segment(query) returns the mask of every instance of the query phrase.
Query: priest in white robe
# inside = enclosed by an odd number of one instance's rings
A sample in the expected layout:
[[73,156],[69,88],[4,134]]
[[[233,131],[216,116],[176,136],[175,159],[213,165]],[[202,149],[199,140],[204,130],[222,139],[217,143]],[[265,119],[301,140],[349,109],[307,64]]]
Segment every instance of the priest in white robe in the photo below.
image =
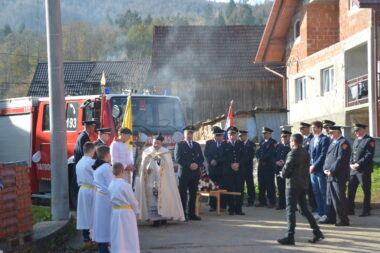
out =
[[167,220],[173,220],[184,221],[185,219],[182,205],[174,173],[174,170],[171,152],[162,146],[164,139],[163,135],[158,135],[153,140],[153,146],[146,149],[143,153],[140,173],[138,178],[136,180],[136,193],[139,204],[140,212],[139,219],[143,221],[153,221],[153,225],[157,226],[161,224],[165,224]]

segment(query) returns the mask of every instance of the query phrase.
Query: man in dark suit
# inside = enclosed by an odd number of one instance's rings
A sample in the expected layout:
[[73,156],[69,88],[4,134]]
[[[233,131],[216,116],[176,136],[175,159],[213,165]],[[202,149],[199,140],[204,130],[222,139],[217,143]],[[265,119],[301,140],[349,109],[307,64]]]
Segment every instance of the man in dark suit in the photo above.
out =
[[[309,149],[310,143],[313,137],[313,135],[310,130],[311,125],[307,123],[303,122],[301,122],[300,125],[299,130],[300,128],[300,132],[303,136],[303,147],[308,151]],[[310,205],[312,212],[314,212],[317,210],[317,206],[313,191],[312,187],[311,186],[311,180],[309,176],[310,181],[309,184],[310,186],[307,194],[308,196],[309,205]]]
[[[185,140],[180,142],[176,144],[175,149],[175,159],[181,167],[181,174],[179,180],[179,191],[180,195],[186,220],[201,220],[201,218],[195,215],[195,203],[198,183],[200,176],[200,167],[203,166],[204,159],[200,145],[196,142],[193,141],[193,134],[195,130],[195,126],[188,126],[184,128],[184,134]],[[187,205],[187,191],[189,191],[189,202]]]
[[[263,127],[262,133],[264,139],[260,143],[259,147],[256,153],[256,156],[259,161],[258,170],[259,197],[259,201],[254,206],[259,207],[267,205],[268,208],[273,208],[276,202],[275,193],[275,184],[274,180],[275,174],[275,150],[277,142],[271,137],[273,130],[267,127]],[[267,204],[267,197],[269,202]]]
[[253,206],[256,197],[255,195],[255,191],[253,173],[253,160],[255,156],[256,144],[248,139],[248,132],[240,129],[239,134],[239,138],[242,143],[243,143],[244,147],[243,151],[244,151],[243,157],[244,155],[245,159],[245,163],[242,166],[244,173],[244,179],[246,186],[247,184],[248,200],[247,207],[252,206]]
[[281,133],[281,143],[276,146],[276,153],[275,157],[276,165],[276,177],[278,196],[278,204],[276,208],[276,210],[278,210],[285,209],[286,205],[285,190],[285,179],[279,175],[285,163],[288,152],[291,150],[290,145],[290,137],[292,133],[286,129],[282,128]]
[[[98,138],[94,143],[95,147],[98,148],[100,146],[106,145],[107,147],[107,144],[110,138],[111,132],[111,128],[99,128],[101,129],[97,129],[98,134]],[[97,159],[96,151],[93,158],[93,159]]]
[[222,143],[221,152],[221,156],[223,160],[223,175],[225,183],[225,187],[228,191],[233,192],[239,192],[242,194],[239,196],[228,196],[229,215],[246,215],[242,211],[243,198],[244,190],[244,170],[243,165],[245,164],[244,151],[244,144],[237,139],[238,129],[232,126],[227,129],[228,135],[228,140]]
[[[215,138],[207,141],[205,147],[204,154],[208,164],[208,173],[210,178],[214,183],[219,184],[220,188],[223,188],[223,166],[221,154],[221,146],[224,139],[224,131],[219,127],[215,126],[211,129]],[[216,198],[210,196],[209,206],[210,204],[210,211],[216,211]],[[224,196],[223,196],[220,204],[221,208],[225,209],[225,205]]]
[[323,171],[323,167],[326,157],[327,151],[329,147],[330,143],[330,138],[322,133],[322,122],[318,121],[311,122],[311,127],[314,135],[310,143],[309,151],[311,158],[310,168],[311,182],[314,194],[317,204],[317,208],[318,214],[317,218],[326,218],[326,212],[327,214],[326,205],[326,189],[327,185],[326,181],[326,177]]
[[[349,226],[349,220],[347,214],[346,186],[347,181],[349,180],[350,168],[349,164],[350,160],[351,150],[349,142],[342,135],[340,126],[329,126],[329,133],[332,140],[327,153],[324,168],[324,172],[327,177],[327,218],[323,219],[320,219],[319,224],[334,224],[337,226]],[[338,222],[337,218],[338,215]]]
[[309,171],[310,157],[307,150],[302,147],[303,137],[299,134],[295,134],[291,136],[291,151],[288,153],[285,164],[281,172],[281,176],[286,179],[286,203],[287,207],[286,210],[288,225],[288,229],[287,236],[278,240],[278,243],[286,245],[294,245],[295,243],[294,238],[296,222],[295,213],[297,209],[297,204],[299,205],[299,209],[302,215],[306,217],[313,231],[314,237],[308,242],[314,243],[324,238],[324,237],[317,224],[314,218],[307,207],[306,199],[306,195],[309,185]]
[[355,139],[351,156],[350,161],[350,166],[351,170],[350,174],[350,178],[348,186],[348,214],[354,214],[355,204],[354,204],[356,192],[357,188],[359,184],[361,185],[364,193],[363,209],[361,214],[358,216],[362,217],[369,216],[371,208],[371,174],[373,171],[373,160],[375,149],[375,140],[371,137],[366,134],[366,125],[362,124],[354,124],[354,130],[357,138]]
[[75,163],[79,163],[78,162],[82,157],[84,155],[83,150],[83,145],[88,141],[90,141],[90,136],[95,132],[96,122],[95,120],[88,120],[83,122],[85,128],[84,130],[80,132],[75,145],[74,148],[74,159]]

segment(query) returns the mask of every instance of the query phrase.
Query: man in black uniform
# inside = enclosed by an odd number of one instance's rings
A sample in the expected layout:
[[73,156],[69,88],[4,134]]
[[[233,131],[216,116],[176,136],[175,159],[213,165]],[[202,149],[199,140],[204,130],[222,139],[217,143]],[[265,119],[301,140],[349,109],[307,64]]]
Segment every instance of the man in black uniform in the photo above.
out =
[[285,245],[294,245],[295,243],[294,238],[296,222],[296,217],[295,213],[297,209],[297,203],[301,214],[306,217],[313,231],[314,237],[308,242],[314,243],[324,238],[324,237],[311,213],[307,208],[306,197],[307,190],[309,186],[309,174],[310,156],[307,150],[302,147],[303,137],[299,134],[295,134],[291,136],[291,151],[288,153],[285,164],[281,172],[281,176],[286,179],[286,206],[287,204],[286,212],[288,224],[288,229],[287,236],[278,240],[278,243]]
[[[276,202],[275,195],[275,184],[274,180],[275,174],[275,150],[277,142],[271,137],[273,130],[267,127],[263,127],[262,133],[264,139],[260,143],[259,147],[256,153],[256,156],[259,161],[258,170],[259,197],[259,202],[254,205],[258,207],[267,205],[268,208],[273,208]],[[269,202],[267,204],[267,197]]]
[[237,139],[238,129],[232,126],[227,129],[228,135],[228,140],[222,143],[221,156],[223,159],[224,168],[223,171],[223,175],[225,183],[225,187],[228,191],[233,192],[239,192],[242,194],[239,196],[228,196],[229,214],[232,215],[236,214],[239,215],[245,215],[242,211],[243,198],[244,190],[244,171],[243,164],[245,163],[244,156],[244,144]]
[[[351,150],[349,142],[342,135],[340,126],[329,126],[329,133],[332,141],[327,152],[326,158],[323,169],[325,174],[327,177],[327,189],[326,193],[327,205],[327,218],[323,219],[320,219],[319,224],[334,224],[337,226],[349,226],[349,220],[347,214],[346,186],[347,181],[349,180],[350,170],[350,160]],[[338,222],[337,218],[338,215]]]
[[[220,186],[220,188],[223,188],[223,168],[222,157],[220,156],[221,152],[221,146],[224,139],[224,131],[219,127],[216,126],[212,128],[214,139],[207,141],[205,147],[204,154],[208,164],[208,171],[209,176],[212,181]],[[210,211],[216,211],[216,198],[210,196],[209,206],[210,204]],[[225,205],[224,196],[223,197],[220,204],[221,208],[225,209]]]
[[[97,129],[98,134],[98,138],[94,143],[95,147],[97,148],[104,145],[108,146],[107,143],[110,138],[111,132],[111,128],[99,128],[101,129]],[[96,151],[93,158],[93,159],[97,159]]]
[[280,173],[285,163],[288,152],[291,150],[290,145],[290,137],[292,133],[289,131],[283,128],[281,131],[281,143],[276,146],[276,160],[275,158],[276,164],[276,177],[278,196],[278,204],[276,208],[276,210],[286,209],[285,188],[285,178],[281,177]]
[[96,125],[96,121],[94,120],[86,120],[88,121],[83,121],[85,128],[84,130],[80,132],[75,145],[74,148],[74,160],[77,164],[84,154],[83,151],[83,145],[88,141],[90,141],[90,135],[92,135],[94,133]]
[[366,134],[366,125],[362,124],[354,124],[354,130],[357,138],[355,139],[351,156],[350,163],[351,170],[350,174],[350,178],[348,186],[348,214],[354,214],[355,204],[354,204],[356,192],[358,185],[361,184],[364,193],[363,212],[358,216],[362,217],[369,216],[371,208],[371,174],[373,171],[373,158],[375,150],[375,140],[371,137]]
[[244,146],[244,154],[243,154],[245,162],[242,166],[244,173],[244,180],[247,186],[248,198],[247,208],[248,207],[253,205],[256,197],[254,184],[253,171],[253,160],[255,156],[256,144],[248,139],[248,132],[240,129],[239,133],[239,137]]
[[[300,125],[299,130],[300,128],[300,132],[303,136],[303,146],[308,152],[310,143],[313,137],[313,135],[310,130],[311,124],[305,123],[306,122],[301,122]],[[307,194],[308,196],[309,205],[310,205],[312,212],[314,212],[317,210],[317,206],[314,195],[313,190],[311,186],[311,181],[309,176],[309,184],[310,186]]]
[[333,121],[329,120],[324,120],[322,121],[323,127],[324,130],[325,128],[326,135],[329,135],[329,130],[331,126],[335,126],[337,124]]
[[[181,175],[179,179],[179,191],[180,195],[186,220],[201,220],[201,218],[195,215],[195,203],[198,183],[200,176],[200,167],[203,166],[204,159],[200,145],[196,142],[193,141],[193,133],[195,130],[195,126],[188,126],[184,128],[184,134],[185,140],[180,142],[176,144],[175,149],[175,159],[181,167]],[[187,191],[189,191],[189,203],[187,206]]]

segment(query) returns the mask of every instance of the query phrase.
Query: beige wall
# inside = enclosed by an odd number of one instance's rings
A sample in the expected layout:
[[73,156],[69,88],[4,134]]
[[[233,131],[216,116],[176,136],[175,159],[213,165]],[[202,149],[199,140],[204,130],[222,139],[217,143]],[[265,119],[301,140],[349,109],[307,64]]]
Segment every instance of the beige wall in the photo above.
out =
[[[351,63],[349,62],[345,63],[345,52],[360,45],[370,40],[370,30],[367,29],[343,41],[333,45],[310,56],[304,59],[304,63],[313,60],[314,64],[308,64],[308,68],[299,68],[303,70],[295,73],[294,69],[288,68],[288,95],[289,125],[296,125],[301,121],[309,122],[316,119],[320,120],[327,119],[333,120],[340,125],[346,125],[345,88],[346,75],[345,71],[351,68],[344,65]],[[322,77],[321,70],[332,66],[334,69],[334,88],[331,92],[323,93],[321,78]],[[306,77],[306,87],[307,99],[296,102],[296,93],[295,80],[302,77]]]

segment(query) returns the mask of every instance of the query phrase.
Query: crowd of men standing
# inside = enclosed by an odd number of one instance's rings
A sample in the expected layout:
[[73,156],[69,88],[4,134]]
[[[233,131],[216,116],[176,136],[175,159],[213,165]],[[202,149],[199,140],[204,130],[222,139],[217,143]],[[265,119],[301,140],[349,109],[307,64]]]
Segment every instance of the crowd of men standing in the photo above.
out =
[[[371,174],[373,170],[373,161],[375,142],[366,132],[366,125],[357,123],[353,127],[356,138],[352,146],[342,134],[342,127],[336,126],[333,121],[327,120],[323,121],[315,121],[309,124],[302,122],[298,128],[303,137],[303,146],[310,154],[308,202],[313,212],[317,211],[315,218],[322,224],[334,224],[338,226],[349,226],[348,215],[354,214],[354,206],[355,195],[358,185],[362,186],[364,193],[363,210],[359,216],[362,217],[370,215]],[[281,209],[286,209],[285,179],[281,177],[281,171],[285,164],[287,155],[290,150],[290,137],[292,133],[287,129],[281,128],[281,140],[279,144],[272,137],[273,130],[267,127],[262,130],[263,138],[258,147],[248,139],[247,132],[233,127],[228,128],[228,140],[224,141],[223,135],[224,131],[218,127],[213,128],[214,139],[207,141],[204,152],[208,165],[208,171],[210,178],[224,189],[230,191],[243,193],[240,197],[235,196],[223,199],[221,205],[222,210],[228,205],[228,211],[230,215],[245,215],[242,211],[244,188],[246,182],[248,195],[247,206],[253,206],[256,197],[253,180],[253,158],[256,157],[258,162],[258,180],[259,196],[254,206]],[[185,129],[185,141],[178,145],[177,160],[182,167],[182,173],[180,180],[180,189],[185,211],[187,201],[186,189],[190,190],[189,215],[190,219],[200,219],[194,214],[197,178],[199,178],[198,167],[202,166],[203,162],[202,152],[198,144],[192,141],[192,133],[195,129],[191,127]],[[214,211],[216,207],[216,200],[210,199],[210,211]],[[182,186],[187,185],[191,177],[193,184],[187,188],[181,188]],[[184,156],[190,159],[186,163],[182,162]],[[191,161],[199,165],[191,168]],[[346,195],[347,181],[348,183],[348,201]],[[194,175],[190,176],[189,171],[193,171]],[[276,199],[276,185],[278,195]],[[191,147],[197,145],[195,149]]]

